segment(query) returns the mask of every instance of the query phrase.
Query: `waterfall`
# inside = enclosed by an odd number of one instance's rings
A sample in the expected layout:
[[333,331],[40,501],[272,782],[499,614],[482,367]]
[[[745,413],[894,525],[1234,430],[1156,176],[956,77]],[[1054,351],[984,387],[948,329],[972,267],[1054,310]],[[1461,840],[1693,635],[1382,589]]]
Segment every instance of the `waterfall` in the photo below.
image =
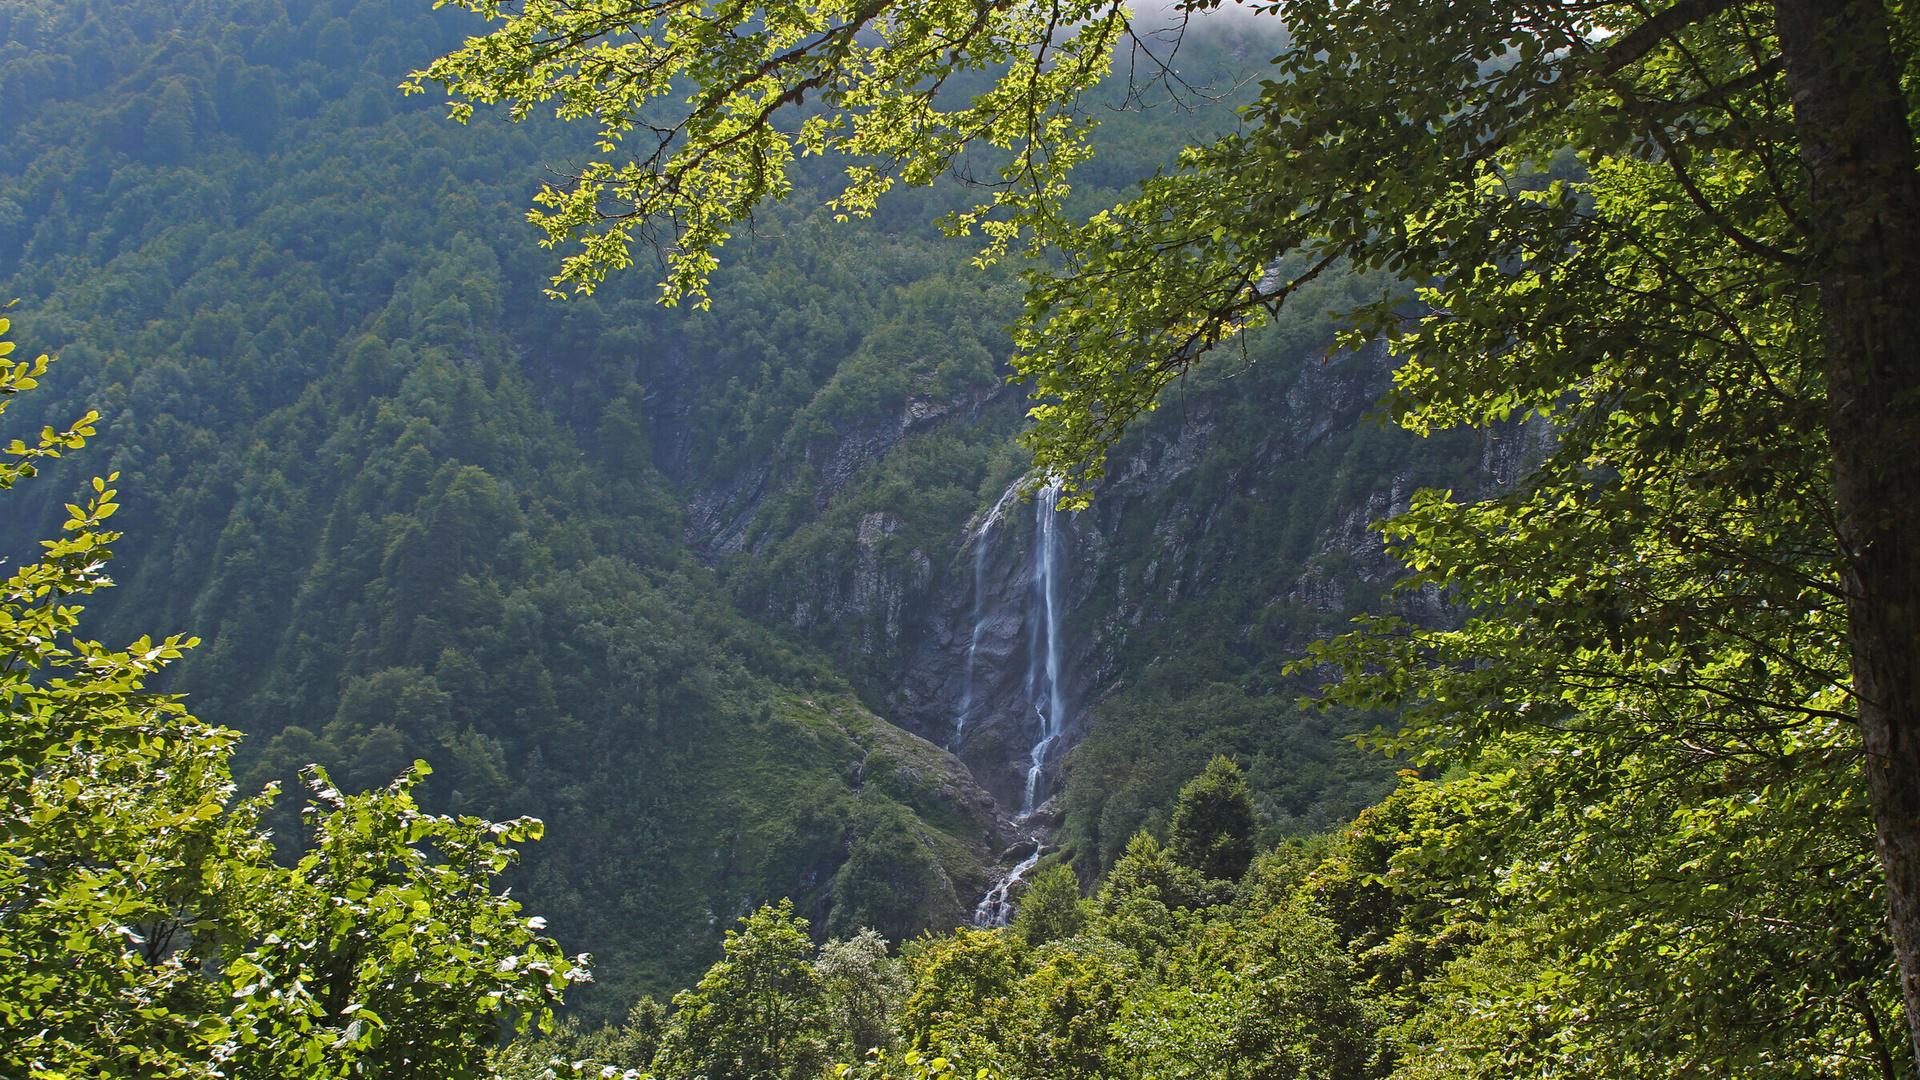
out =
[[[1023,615],[1028,633],[1023,705],[1033,718],[1034,738],[1029,752],[1021,808],[1014,820],[1023,823],[1032,817],[1041,799],[1041,788],[1048,759],[1066,724],[1066,702],[1063,682],[1060,577],[1062,571],[1058,505],[1062,484],[1052,479],[1036,493],[1033,540],[1028,555],[1029,588]],[[1009,497],[1021,487],[1017,484],[996,505],[975,536],[974,628],[966,662],[960,717],[956,723],[956,744],[972,709],[975,656],[982,637],[982,601],[988,533],[1001,517]],[[1045,849],[1041,833],[1027,834],[1034,850],[995,883],[975,908],[973,924],[983,927],[1006,926],[1014,910],[1010,895],[1040,859]]]
[[975,926],[986,928],[1007,926],[1017,906],[1010,902],[1010,893],[1023,879],[1024,875],[1036,865],[1044,852],[1044,846],[1036,841],[1033,852],[1020,862],[988,892],[976,906],[973,921]]
[[982,611],[987,552],[987,531],[983,528],[974,540],[974,575],[972,613],[972,629],[964,666],[962,690],[953,734],[947,745],[949,752],[960,745],[972,710],[976,659],[983,631]]
[[960,745],[973,708],[976,659],[984,632],[983,603],[986,590],[986,578],[990,536],[1009,502],[1018,493],[1019,485],[1015,484],[1007,489],[985,517],[973,536],[973,590],[971,634],[965,661],[960,701],[953,734],[946,748],[951,751]]
[[1026,686],[1026,698],[1036,718],[1036,737],[1030,753],[1020,816],[1028,816],[1033,813],[1047,755],[1062,731],[1064,719],[1064,692],[1061,682],[1061,637],[1058,621],[1058,570],[1059,550],[1056,507],[1062,485],[1054,479],[1037,493],[1034,543],[1031,558],[1032,596]]

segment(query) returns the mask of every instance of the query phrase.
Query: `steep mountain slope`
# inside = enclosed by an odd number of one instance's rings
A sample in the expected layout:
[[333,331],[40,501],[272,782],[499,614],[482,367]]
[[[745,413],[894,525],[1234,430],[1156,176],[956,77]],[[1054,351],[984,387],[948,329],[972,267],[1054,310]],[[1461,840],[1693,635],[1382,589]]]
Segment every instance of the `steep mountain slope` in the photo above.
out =
[[[741,608],[827,649],[877,711],[958,754],[1006,811],[1023,806],[1034,746],[1056,710],[1063,732],[1044,752],[1037,797],[1058,843],[1089,875],[1111,864],[1136,828],[1163,825],[1178,784],[1219,751],[1245,759],[1270,828],[1295,834],[1339,824],[1382,793],[1387,764],[1356,751],[1343,737],[1381,719],[1317,713],[1296,704],[1314,680],[1281,672],[1312,640],[1340,630],[1351,615],[1378,608],[1398,569],[1367,525],[1401,507],[1420,486],[1487,490],[1513,482],[1542,451],[1540,428],[1420,439],[1369,418],[1390,380],[1391,363],[1382,350],[1333,355],[1322,322],[1308,316],[1251,337],[1243,357],[1193,380],[1121,446],[1091,508],[1058,521],[1053,566],[1041,565],[1045,511],[1002,434],[1018,425],[1018,392],[937,394],[908,384],[811,445],[837,465],[831,491],[797,530],[767,526],[793,505],[768,492],[767,472],[695,493],[695,505],[722,505],[738,491],[757,493],[727,527],[747,551],[720,559]],[[1307,311],[1352,302],[1367,286],[1349,279],[1308,298]],[[1416,618],[1445,617],[1438,597],[1393,601]],[[1044,587],[1053,578],[1057,625],[1046,626]],[[819,491],[808,458],[799,490]],[[1053,677],[1044,670],[1046,637],[1057,652]]]
[[[549,264],[518,220],[542,162],[565,162],[580,135],[545,123],[459,127],[391,89],[405,71],[456,41],[463,24],[407,0],[77,1],[0,7],[0,291],[20,298],[21,339],[63,355],[46,407],[103,409],[110,460],[90,456],[67,473],[124,471],[126,540],[102,635],[180,627],[207,639],[177,677],[202,715],[248,732],[243,781],[254,786],[318,759],[355,785],[380,784],[415,755],[433,760],[440,806],[548,819],[518,885],[566,944],[598,954],[604,989],[588,1008],[679,984],[713,957],[723,928],[758,901],[791,893],[831,933],[872,925],[895,937],[964,920],[1012,843],[1036,740],[1036,506],[1019,499],[1021,391],[1001,381],[1014,288],[977,272],[925,222],[967,194],[946,186],[889,204],[874,223],[832,230],[802,192],[732,251],[710,314],[662,311],[639,274],[590,301],[556,305],[538,298]],[[1354,718],[1301,714],[1281,666],[1306,640],[1375,600],[1391,569],[1363,526],[1423,484],[1480,484],[1505,475],[1505,451],[1462,439],[1430,445],[1362,422],[1387,372],[1381,355],[1327,357],[1322,327],[1310,317],[1257,336],[1244,357],[1192,382],[1124,446],[1094,509],[1054,523],[1051,722],[1063,731],[1040,758],[1037,818],[1088,872],[1110,862],[1133,829],[1163,817],[1176,785],[1219,749],[1242,754],[1273,830],[1319,829],[1372,800],[1386,770],[1340,741]],[[1082,197],[1093,206],[1197,129],[1232,117],[1170,110],[1112,116]],[[1230,36],[1194,44],[1193,69],[1247,70],[1259,46]],[[53,481],[42,521],[0,521],[0,552],[40,535],[63,486]],[[1364,294],[1364,282],[1338,281],[1316,299],[1324,307]]]
[[[104,637],[159,626],[191,629],[207,640],[177,676],[202,715],[249,732],[242,782],[253,786],[320,759],[354,785],[382,784],[415,755],[436,762],[435,794],[442,807],[545,816],[551,831],[520,873],[520,885],[568,944],[600,954],[605,1008],[639,989],[672,987],[709,961],[724,927],[759,900],[792,893],[827,928],[876,925],[897,936],[959,921],[988,882],[981,865],[998,838],[990,805],[954,760],[864,710],[827,666],[742,619],[683,542],[680,498],[652,464],[644,396],[701,337],[632,292],[589,307],[535,300],[541,268],[514,222],[531,163],[563,152],[551,131],[456,128],[389,92],[405,68],[452,41],[448,24],[409,4],[269,4],[61,4],[2,9],[9,107],[0,178],[0,280],[21,299],[21,337],[64,357],[40,402],[52,411],[103,408],[109,448],[40,487],[48,516],[85,470],[123,469],[128,498],[118,588],[102,606]],[[0,522],[0,551],[42,535],[42,521]],[[874,320],[856,291],[837,313],[843,336]]]

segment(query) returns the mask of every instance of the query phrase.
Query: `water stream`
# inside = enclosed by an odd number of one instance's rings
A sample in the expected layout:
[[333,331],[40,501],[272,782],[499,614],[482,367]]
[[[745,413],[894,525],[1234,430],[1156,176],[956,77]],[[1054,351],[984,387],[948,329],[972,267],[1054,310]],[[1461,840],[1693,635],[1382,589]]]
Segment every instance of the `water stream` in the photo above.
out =
[[[1027,648],[1023,703],[1033,716],[1034,736],[1029,752],[1021,807],[1014,820],[1021,823],[1031,818],[1042,801],[1046,763],[1065,727],[1066,705],[1062,674],[1061,606],[1059,596],[1062,557],[1057,506],[1062,485],[1053,480],[1035,494],[1035,524],[1028,568],[1029,588],[1023,620],[1027,628]],[[972,709],[975,656],[983,633],[981,603],[988,534],[1003,515],[1008,499],[1003,495],[975,536],[974,626],[966,662],[965,683],[955,733],[956,744]],[[1005,926],[1015,909],[1009,895],[1045,853],[1042,835],[1033,832],[1027,839],[1034,845],[1031,853],[1000,878],[974,909],[976,926]]]
[[1010,901],[1010,892],[1023,881],[1024,875],[1036,865],[1046,849],[1036,840],[1033,852],[1017,864],[993,886],[976,906],[973,921],[975,926],[986,928],[1007,926],[1017,906]]
[[946,747],[950,752],[960,745],[973,710],[976,660],[986,623],[982,617],[991,532],[1001,519],[1008,504],[1018,494],[1019,484],[1009,487],[991,509],[975,532],[973,540],[973,590],[971,635],[965,661],[961,696],[953,734]]
[[1048,754],[1061,733],[1065,712],[1060,660],[1061,644],[1058,623],[1058,570],[1059,550],[1056,507],[1061,488],[1056,480],[1040,490],[1035,497],[1036,517],[1032,563],[1026,698],[1036,717],[1036,739],[1030,752],[1020,817],[1032,815]]

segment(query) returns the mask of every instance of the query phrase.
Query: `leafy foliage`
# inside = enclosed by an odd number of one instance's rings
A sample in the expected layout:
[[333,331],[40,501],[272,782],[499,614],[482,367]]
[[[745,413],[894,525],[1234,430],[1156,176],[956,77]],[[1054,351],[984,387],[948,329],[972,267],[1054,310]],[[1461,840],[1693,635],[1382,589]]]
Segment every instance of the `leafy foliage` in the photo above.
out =
[[[344,790],[384,786],[419,757],[438,766],[411,791],[424,811],[462,815],[538,814],[552,832],[506,875],[568,941],[601,957],[605,979],[573,1002],[613,1018],[647,990],[667,996],[717,956],[726,919],[788,891],[821,929],[891,868],[838,875],[856,832],[884,857],[899,818],[879,802],[911,807],[913,868],[937,864],[933,887],[890,901],[890,934],[951,924],[981,878],[980,822],[938,796],[959,773],[931,747],[886,725],[820,654],[742,618],[727,584],[690,551],[684,495],[768,454],[803,462],[808,438],[915,393],[921,375],[966,394],[992,387],[989,325],[917,374],[888,372],[917,313],[965,309],[986,291],[978,282],[920,282],[940,260],[937,244],[874,235],[851,249],[815,238],[762,243],[763,270],[728,279],[769,299],[764,318],[691,320],[612,286],[593,304],[545,305],[534,299],[542,275],[504,228],[524,194],[518,162],[572,155],[575,143],[552,126],[453,131],[393,92],[405,69],[460,42],[463,25],[408,3],[275,3],[234,6],[136,2],[9,6],[0,13],[8,138],[0,144],[0,294],[29,298],[22,321],[66,358],[14,416],[57,427],[95,404],[114,432],[109,461],[128,490],[114,591],[89,608],[100,634],[131,641],[149,627],[192,627],[203,639],[156,686],[192,688],[196,714],[247,734],[233,761],[240,788],[304,790],[301,769],[319,762]],[[54,462],[53,483],[21,491],[0,521],[0,552],[17,557],[65,516],[54,490],[86,479]],[[191,113],[191,153],[160,161],[135,134],[176,84]],[[885,788],[856,797],[848,766],[869,757],[906,764]],[[978,472],[1005,442],[1008,424],[955,439]],[[273,806],[262,823],[283,838],[306,835],[297,806]],[[894,346],[848,359],[892,317]],[[778,528],[799,529],[819,515],[809,495]],[[679,383],[670,372],[687,354],[706,358]]]
[[[1899,999],[1870,874],[1872,854],[1861,837],[1822,875],[1786,876],[1780,859],[1801,856],[1795,836],[1746,831],[1780,822],[1779,808],[1748,799],[1700,808],[1677,808],[1650,786],[1593,814],[1555,813],[1552,802],[1594,767],[1572,755],[1543,755],[1430,781],[1408,770],[1387,798],[1334,835],[1259,852],[1239,882],[1214,881],[1175,860],[1151,834],[1138,834],[1088,902],[1067,866],[1057,864],[1034,879],[1010,928],[918,937],[892,962],[876,936],[825,946],[813,971],[855,971],[885,1032],[864,1055],[833,1039],[843,1076],[986,1076],[1439,1078],[1509,1076],[1517,1066],[1597,1076],[1687,1076],[1701,1068],[1765,1076],[1904,1075],[1886,1039],[1899,1028]],[[723,962],[688,1000],[690,1024],[714,1017],[812,1016],[822,989],[800,977],[749,980]],[[806,950],[785,907],[765,907],[739,931],[789,943],[781,971],[797,977]],[[1673,844],[1697,840],[1723,849],[1672,875]],[[773,1055],[786,1067],[813,1068],[819,1046],[807,1042]],[[1669,817],[1683,813],[1701,834],[1676,842]],[[659,1075],[681,1075],[688,1067],[656,1059]],[[781,1003],[764,1003],[774,985],[786,987]]]
[[848,939],[832,939],[820,948],[815,964],[828,1017],[827,1028],[836,1036],[832,1056],[837,1060],[858,1060],[870,1051],[888,1049],[893,1039],[890,1022],[907,989],[897,963],[889,959],[887,940],[873,929],[864,929]]
[[[970,9],[965,5],[456,4],[497,21],[408,23],[380,2],[266,3],[232,13],[90,2],[0,10],[1,115],[0,269],[83,373],[35,399],[51,434],[20,452],[58,470],[64,419],[92,400],[121,427],[120,476],[167,498],[125,510],[140,537],[106,626],[199,625],[209,641],[177,665],[202,714],[261,734],[240,767],[250,787],[322,760],[350,787],[382,784],[423,753],[444,762],[433,781],[410,773],[373,818],[327,795],[307,820],[338,845],[272,896],[306,933],[286,954],[234,930],[232,961],[284,979],[322,947],[342,994],[368,987],[361,964],[397,962],[321,918],[355,860],[399,851],[374,820],[417,820],[432,845],[476,844],[460,814],[531,807],[565,837],[515,878],[613,956],[619,995],[671,985],[713,959],[727,917],[798,888],[797,907],[758,929],[783,941],[798,1017],[826,1009],[849,1035],[802,1023],[784,1069],[869,1041],[892,984],[870,945],[834,954],[844,998],[817,987],[828,967],[781,920],[903,937],[955,921],[984,854],[979,823],[952,812],[953,763],[873,716],[904,648],[883,605],[840,603],[878,565],[903,605],[925,600],[957,525],[1022,471],[1005,444],[1018,410],[993,388],[1008,347],[981,312],[1017,313],[1002,277],[953,271],[958,247],[912,238],[874,197],[949,169],[1007,170],[987,197],[942,182],[904,212],[986,232],[989,257],[1036,239],[1059,253],[1030,276],[1016,359],[1043,396],[1031,441],[1042,467],[1090,483],[1107,451],[1148,471],[1191,432],[1218,432],[1174,490],[1138,497],[1099,587],[1138,600],[1109,661],[1139,677],[1096,707],[1061,797],[1064,848],[1099,893],[1083,907],[1056,872],[1016,934],[962,933],[908,945],[905,995],[869,1071],[1176,1075],[1200,1054],[1256,1076],[1307,1072],[1898,1075],[1900,1020],[1849,677],[1847,544],[1836,537],[1829,391],[1807,229],[1813,213],[1771,4],[1276,3],[1294,36],[1234,131],[1116,122],[1076,191],[1063,183],[1097,138],[1076,108],[1127,25],[1120,7]],[[527,118],[540,102],[601,124],[596,166],[547,192],[548,240],[573,247],[558,281],[599,292],[561,314],[530,311],[544,272],[479,220],[510,212],[522,163],[581,156],[563,127],[443,132],[384,93],[417,56],[451,50],[421,78]],[[1240,882],[1242,830],[1169,820],[1179,779],[1222,750],[1240,756],[1260,841],[1330,826],[1377,793],[1378,767],[1327,747],[1361,709],[1395,713],[1374,740],[1427,769],[1328,845],[1262,856]],[[1348,368],[1315,357],[1384,337],[1397,358],[1389,434],[1274,431],[1265,418]],[[182,824],[164,800],[125,795],[109,809],[192,875],[221,835],[300,834],[296,815],[254,803]],[[671,320],[612,276],[656,209],[680,212],[666,274],[670,297],[730,289],[736,308]],[[187,970],[135,964],[110,935],[94,943],[112,1001],[204,992]],[[1415,577],[1380,604],[1389,577],[1326,525],[1401,512],[1387,536]],[[1545,467],[1498,501],[1463,479],[1503,444],[1535,448]],[[450,886],[406,859],[355,905],[391,931],[411,890]],[[1362,611],[1373,617],[1288,675],[1275,661],[1303,636]],[[203,1034],[133,1008],[113,1020],[155,1024],[126,1045],[162,1057]],[[765,196],[795,195],[765,207],[751,257],[720,271],[712,255]],[[96,655],[142,687],[184,641]],[[277,1066],[351,1027],[320,1027],[258,1036]],[[0,543],[22,551],[62,500],[30,494]],[[637,1070],[670,1039],[654,1012],[615,1041]],[[163,694],[130,752],[190,741]],[[212,751],[178,779],[189,807],[226,781]],[[725,982],[699,1010],[713,1046],[737,1019]],[[1301,723],[1293,698],[1339,676],[1327,718]],[[803,225],[871,212],[881,227],[827,241]],[[1194,414],[1146,413],[1188,371]],[[814,150],[867,157],[849,179],[803,158]],[[900,519],[870,550],[847,542],[877,513]],[[1231,338],[1252,370],[1192,363]],[[70,1049],[109,1012],[82,995]],[[627,167],[617,133],[663,153]],[[208,923],[169,956],[225,941]],[[915,426],[931,407],[981,422]],[[448,1036],[464,1063],[481,1031]],[[1029,50],[1057,30],[1067,56]]]
[[655,1059],[656,1068],[666,1075],[735,1076],[748,1080],[797,1080],[818,1074],[826,1061],[827,1045],[820,975],[815,970],[805,921],[795,916],[790,900],[764,907],[743,919],[739,928],[727,932],[724,958],[716,962],[693,988],[675,995],[673,1019],[665,1033]]
[[[840,217],[871,215],[879,198],[898,182],[928,186],[973,142],[1009,152],[990,198],[949,221],[952,232],[984,231],[990,254],[1002,253],[1067,195],[1066,173],[1086,158],[1089,122],[1057,109],[1103,79],[1125,22],[1122,6],[1106,0],[1081,0],[1054,8],[873,5],[827,2],[760,6],[683,2],[502,5],[494,0],[452,1],[501,25],[410,76],[405,89],[419,93],[429,81],[446,87],[454,119],[469,122],[477,104],[502,104],[516,121],[551,101],[560,119],[589,121],[598,130],[597,155],[563,183],[542,187],[535,216],[549,247],[577,243],[553,283],[591,294],[609,272],[630,266],[636,235],[666,250],[665,300],[694,298],[704,307],[718,249],[763,201],[789,196],[796,158],[829,154],[855,160],[832,206]],[[956,105],[943,90],[981,72],[988,85]],[[686,109],[666,100],[693,86]]]
[[[802,162],[794,199],[769,207],[714,281],[731,301],[710,312],[662,311],[629,276],[564,306],[536,299],[546,271],[514,234],[530,162],[581,158],[578,134],[551,123],[446,125],[392,88],[408,67],[457,45],[477,23],[421,5],[349,0],[214,7],[80,1],[0,12],[10,125],[0,152],[0,295],[25,295],[33,332],[67,357],[59,374],[25,404],[29,423],[59,423],[94,403],[113,426],[112,464],[132,491],[113,591],[89,610],[104,634],[131,639],[151,626],[190,627],[206,640],[171,669],[203,718],[248,733],[234,761],[241,787],[304,790],[299,770],[320,762],[344,789],[383,786],[418,757],[437,767],[413,794],[436,813],[541,816],[550,832],[507,877],[602,974],[571,1006],[611,1020],[648,992],[664,1000],[716,958],[729,919],[787,893],[820,936],[873,927],[896,940],[958,923],[987,886],[983,824],[957,762],[885,723],[916,640],[901,629],[955,581],[964,524],[1022,473],[1019,395],[1001,382],[1019,300],[1005,276],[968,270],[963,246],[927,234],[925,218],[971,198],[952,181],[878,207],[873,222],[832,233],[823,203],[838,180]],[[1162,826],[1182,778],[1220,751],[1241,759],[1269,829],[1299,833],[1331,827],[1380,794],[1385,768],[1339,742],[1358,721],[1303,712],[1276,670],[1314,627],[1335,626],[1372,586],[1326,608],[1292,582],[1333,580],[1320,537],[1368,504],[1378,475],[1452,485],[1480,459],[1472,439],[1437,457],[1420,441],[1349,425],[1384,374],[1376,363],[1319,365],[1327,328],[1316,311],[1255,342],[1242,375],[1189,381],[1190,410],[1143,432],[1141,448],[1207,431],[1185,492],[1147,487],[1115,545],[1101,594],[1144,598],[1117,664],[1150,673],[1103,703],[1067,785],[1064,841],[1090,880],[1142,825]],[[1116,112],[1071,199],[1097,206],[1192,135],[1233,123],[1223,109]],[[1351,397],[1300,456],[1274,448],[1273,505],[1242,482],[1272,409]],[[191,156],[150,161],[132,133],[176,82],[193,107]],[[1182,48],[1189,76],[1226,87],[1259,55],[1228,33]],[[34,489],[0,523],[0,551],[19,552],[64,516],[58,499]],[[1157,517],[1192,541],[1187,555],[1163,559]],[[265,820],[282,837],[304,829],[294,807],[275,807]],[[898,525],[870,549],[856,539],[875,513]]]
[[[1057,258],[1031,271],[1014,364],[1037,381],[1029,442],[1040,470],[1087,491],[1112,446],[1202,354],[1261,325],[1337,267],[1360,270],[1379,292],[1343,315],[1343,345],[1387,340],[1400,362],[1389,410],[1408,431],[1517,424],[1550,430],[1552,449],[1539,473],[1500,500],[1430,489],[1385,528],[1413,575],[1404,592],[1449,597],[1468,615],[1462,626],[1376,613],[1295,673],[1343,676],[1332,703],[1407,711],[1377,742],[1428,763],[1560,781],[1519,800],[1590,825],[1558,834],[1577,859],[1525,874],[1532,896],[1589,896],[1594,906],[1504,924],[1555,931],[1538,960],[1604,1016],[1636,1015],[1655,1052],[1617,1041],[1615,1068],[1765,1069],[1804,1051],[1759,1037],[1673,1048],[1663,1022],[1745,996],[1732,939],[1804,980],[1792,887],[1843,865],[1874,883],[1865,841],[1873,824],[1909,1011],[1920,1007],[1920,845],[1915,833],[1914,548],[1913,387],[1896,372],[1913,280],[1896,259],[1920,234],[1913,128],[1911,12],[1897,5],[1684,0],[1663,4],[1277,2],[1259,6],[1291,31],[1240,131],[1188,148],[1129,197],[1068,227],[1038,202],[1017,217]],[[528,21],[508,15],[499,30],[446,60],[455,93],[527,106],[539,96],[472,65]],[[1884,952],[1843,948],[1803,988],[1861,978],[1855,1005],[1876,1030],[1874,982],[1892,977]],[[965,5],[902,2],[853,16],[824,10],[821,32],[962,14]],[[687,141],[662,148],[668,169],[709,153],[698,92]],[[1036,116],[1071,116],[1072,89],[1047,83],[1022,100]],[[621,78],[581,66],[566,75],[583,96]],[[656,48],[645,20],[621,27],[624,48]],[[910,163],[944,168],[952,158],[903,141]],[[1543,1049],[1543,1061],[1608,1059],[1608,1051]],[[1821,1011],[1797,999],[1761,1005],[1768,1017]],[[1059,40],[1083,41],[1070,15]],[[1807,804],[1850,809],[1810,818]],[[828,125],[851,105],[829,101]]]
[[[292,865],[275,862],[275,847],[260,824],[273,792],[235,804],[228,766],[237,735],[196,720],[178,697],[148,688],[197,639],[142,637],[120,650],[77,636],[83,598],[112,583],[104,571],[118,534],[105,524],[121,507],[111,474],[69,510],[61,538],[42,542],[40,558],[15,568],[0,588],[0,885],[6,896],[0,971],[0,1071],[24,1077],[266,1075],[316,1078],[418,1070],[451,1077],[480,1075],[500,1030],[547,1026],[566,986],[587,979],[584,956],[570,961],[493,883],[540,824],[424,815],[410,797],[424,762],[383,790],[344,796],[319,769],[311,774],[313,846]],[[10,497],[47,462],[84,447],[98,418],[91,412],[30,442],[10,440],[0,460],[0,489]],[[0,340],[0,415],[46,374],[49,360],[11,361],[12,342]]]
[[1018,905],[1010,925],[1012,932],[1032,946],[1074,936],[1083,930],[1088,920],[1078,878],[1071,866],[1061,863],[1036,873],[1018,896]]

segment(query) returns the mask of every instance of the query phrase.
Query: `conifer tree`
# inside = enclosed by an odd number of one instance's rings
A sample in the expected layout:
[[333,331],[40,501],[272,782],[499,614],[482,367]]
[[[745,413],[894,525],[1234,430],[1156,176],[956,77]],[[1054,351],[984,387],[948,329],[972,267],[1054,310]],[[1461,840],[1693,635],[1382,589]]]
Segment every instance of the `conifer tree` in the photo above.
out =
[[1168,846],[1169,854],[1178,862],[1216,880],[1239,881],[1253,858],[1254,811],[1244,773],[1234,760],[1224,755],[1213,757],[1201,774],[1182,788],[1172,816]]

